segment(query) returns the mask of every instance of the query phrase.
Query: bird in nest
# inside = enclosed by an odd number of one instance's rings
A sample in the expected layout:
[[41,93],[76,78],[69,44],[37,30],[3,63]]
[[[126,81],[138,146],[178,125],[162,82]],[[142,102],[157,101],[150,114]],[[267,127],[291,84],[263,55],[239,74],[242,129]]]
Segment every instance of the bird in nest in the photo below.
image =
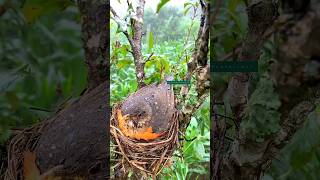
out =
[[145,140],[147,141],[156,139],[161,137],[167,132],[170,127],[173,118],[176,111],[175,106],[175,102],[173,89],[170,84],[165,81],[170,79],[168,78],[158,85],[155,84],[146,86],[140,89],[136,93],[132,94],[122,103],[121,107],[116,111],[116,115],[118,123],[119,128],[124,135],[131,138],[139,140]]

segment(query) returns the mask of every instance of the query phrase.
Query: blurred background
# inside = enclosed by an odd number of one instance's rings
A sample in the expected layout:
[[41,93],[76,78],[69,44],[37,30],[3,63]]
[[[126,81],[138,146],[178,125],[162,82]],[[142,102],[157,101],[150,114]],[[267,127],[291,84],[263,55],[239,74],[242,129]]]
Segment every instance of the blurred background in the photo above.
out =
[[84,55],[81,38],[81,30],[79,13],[75,3],[71,1],[50,1],[29,0],[25,1],[15,0],[0,0],[0,145],[4,148],[4,142],[13,134],[23,128],[34,124],[48,117],[57,110],[56,107],[60,105],[60,108],[67,105],[66,101],[76,97],[84,90],[86,83],[86,68],[84,62]]

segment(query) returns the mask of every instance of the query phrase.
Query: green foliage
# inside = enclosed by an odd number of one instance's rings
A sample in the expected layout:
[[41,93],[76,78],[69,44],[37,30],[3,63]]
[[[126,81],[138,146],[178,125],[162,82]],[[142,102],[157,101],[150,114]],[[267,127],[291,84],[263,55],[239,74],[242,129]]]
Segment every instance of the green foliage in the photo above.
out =
[[159,13],[160,9],[167,3],[171,0],[160,0],[159,5],[158,3],[156,13]]
[[72,4],[72,1],[58,0],[49,0],[51,1],[45,0],[26,0],[23,5],[22,12],[27,22],[34,22],[39,16],[52,13],[58,10],[62,10]]
[[[160,12],[156,16],[152,9],[145,9],[145,15],[144,22],[145,24],[144,31],[149,31],[153,32],[154,38],[154,43],[169,41],[180,41],[186,38],[188,34],[188,27],[189,29],[192,23],[193,25],[191,28],[191,34],[197,32],[199,25],[199,21],[191,21],[189,16],[192,16],[189,13],[185,15],[182,11],[174,7],[169,6],[165,8],[162,8]],[[190,40],[194,41],[193,36],[190,36]]]
[[[50,10],[51,6],[43,6],[44,11],[50,11],[50,15],[38,14],[33,24],[28,24],[27,14],[24,14],[24,9],[39,1],[26,1],[24,5],[11,0],[11,2],[16,11],[8,11],[0,17],[0,121],[0,142],[7,140],[10,135],[10,129],[15,128],[23,128],[31,125],[49,116],[55,111],[57,106],[72,96],[77,97],[85,87],[86,83],[86,69],[82,59],[84,58],[81,37],[81,27],[78,21],[78,11],[76,7],[69,7],[64,12]],[[39,7],[47,3],[43,1],[39,2]],[[54,3],[55,1],[49,3]]]
[[172,166],[164,168],[162,172],[162,176],[159,178],[164,180],[175,179],[204,179],[208,178],[209,170],[208,162],[210,162],[210,119],[208,115],[209,113],[209,98],[207,100],[191,120],[186,132],[185,137],[186,140],[182,142],[183,146],[182,150],[178,151],[174,154],[174,157]]
[[147,37],[148,41],[148,52],[150,53],[151,52],[154,45],[154,41],[153,32],[150,31],[148,34],[148,39]]
[[[164,6],[157,16],[150,9],[145,12],[144,27],[147,36],[143,38],[142,53],[146,60],[152,52],[153,54],[149,60],[145,65],[146,79],[146,84],[159,83],[166,76],[174,76],[175,80],[180,80],[186,75],[187,69],[187,63],[190,58],[195,41],[191,38],[196,35],[199,22],[197,18],[193,23],[189,17],[184,16],[180,10],[169,8]],[[182,148],[176,151],[171,163],[168,167],[164,167],[159,179],[194,179],[202,177],[208,177],[209,173],[210,149],[210,130],[209,107],[209,97],[201,108],[194,115],[185,135],[181,141]],[[130,52],[130,46],[124,35],[116,31],[117,27],[115,22],[111,21],[111,91],[111,104],[117,103],[125,98],[131,93],[137,90],[137,86],[133,58]],[[187,98],[189,104],[195,104],[197,100],[194,86]],[[187,41],[185,37],[191,24],[195,27],[190,31],[190,37]],[[176,85],[174,89],[177,95],[179,94],[180,86]]]
[[278,160],[274,161],[271,168],[268,172],[268,176],[273,177],[273,179],[278,179],[283,180],[287,179],[294,180],[308,179],[309,180],[317,180],[320,175],[320,137],[320,130],[319,132],[320,124],[320,115],[317,110],[320,106],[318,105],[315,111],[310,114],[307,121],[304,125],[294,136],[290,143],[283,149],[281,153],[277,158]]
[[281,114],[277,111],[281,104],[278,95],[274,91],[273,84],[271,80],[266,77],[261,77],[256,89],[253,93],[248,103],[248,106],[245,111],[245,115],[244,122],[240,125],[242,125],[244,130],[248,137],[259,142],[259,141],[263,141],[264,137],[271,135],[279,130],[280,126],[279,124],[280,120],[280,116]]
[[[246,8],[244,2],[240,0],[232,0],[228,1],[222,1],[222,6],[220,9],[219,15],[214,22],[213,29],[210,37],[211,41],[211,46],[210,52],[212,59],[216,60],[217,59],[221,59],[224,55],[229,53],[233,51],[236,47],[240,45],[245,35],[247,27],[247,23]],[[235,57],[231,57],[231,59],[235,59]],[[214,7],[212,11],[215,11]]]

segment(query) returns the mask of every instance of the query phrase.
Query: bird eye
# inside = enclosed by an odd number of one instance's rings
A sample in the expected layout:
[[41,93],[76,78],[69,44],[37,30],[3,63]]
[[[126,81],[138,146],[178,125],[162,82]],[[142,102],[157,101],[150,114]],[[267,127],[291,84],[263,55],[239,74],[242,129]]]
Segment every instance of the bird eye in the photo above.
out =
[[146,112],[139,112],[138,115],[138,117],[142,117],[145,113]]

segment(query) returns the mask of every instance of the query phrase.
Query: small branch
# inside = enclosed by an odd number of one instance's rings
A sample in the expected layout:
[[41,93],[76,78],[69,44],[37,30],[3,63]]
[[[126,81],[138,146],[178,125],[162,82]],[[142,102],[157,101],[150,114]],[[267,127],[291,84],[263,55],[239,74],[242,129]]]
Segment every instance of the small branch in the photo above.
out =
[[152,52],[148,57],[145,62],[145,63],[151,60],[151,56],[152,57],[154,53]]
[[138,83],[138,87],[140,88],[144,86],[145,86],[144,79],[145,81],[145,74],[144,69],[145,63],[143,59],[142,52],[142,44],[141,46],[143,24],[144,12],[145,0],[138,0],[138,5],[136,11],[136,17],[131,19],[131,26],[133,30],[133,38],[132,36],[133,42],[132,47],[134,60],[136,69],[136,76]]

